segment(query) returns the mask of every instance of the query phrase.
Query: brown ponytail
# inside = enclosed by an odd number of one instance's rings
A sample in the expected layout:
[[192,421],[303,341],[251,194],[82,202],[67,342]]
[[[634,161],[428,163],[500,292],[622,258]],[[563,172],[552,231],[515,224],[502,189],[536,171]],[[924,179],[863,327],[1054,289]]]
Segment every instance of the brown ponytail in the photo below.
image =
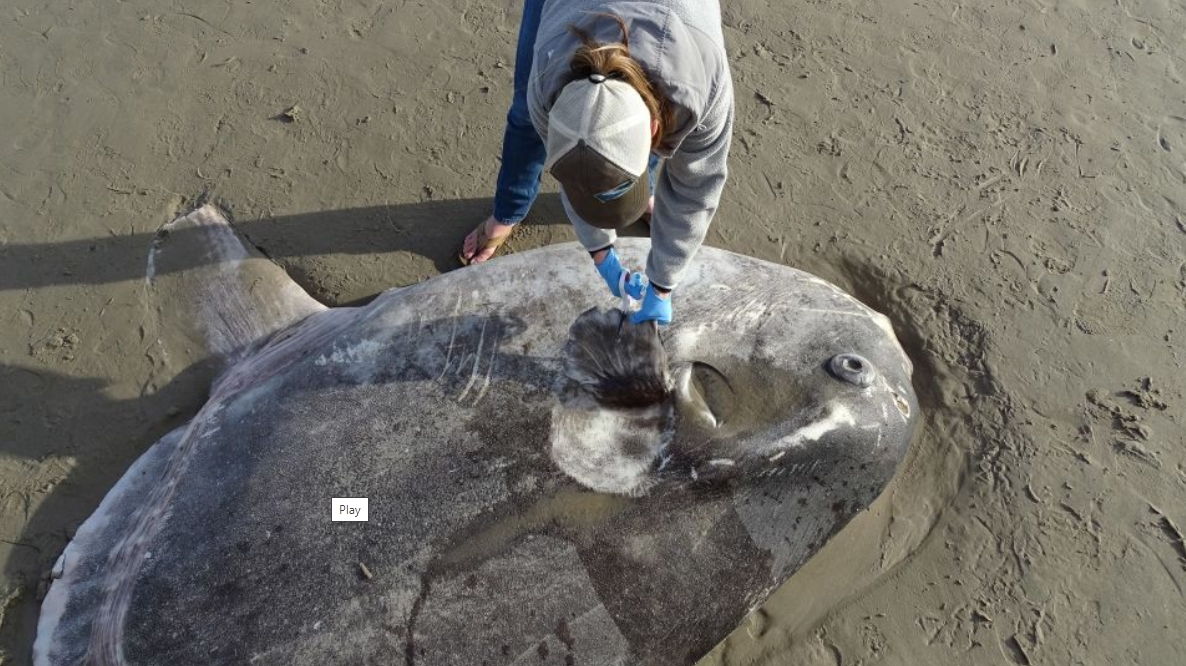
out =
[[621,42],[603,44],[594,40],[588,32],[570,24],[568,29],[581,40],[582,44],[574,54],[571,63],[571,81],[587,77],[595,73],[611,78],[623,79],[637,91],[648,108],[652,118],[658,120],[658,131],[652,139],[652,149],[658,146],[673,123],[673,113],[670,103],[650,78],[639,62],[630,55],[628,29],[624,20],[615,14],[600,13],[594,17],[609,18],[617,22],[622,32]]

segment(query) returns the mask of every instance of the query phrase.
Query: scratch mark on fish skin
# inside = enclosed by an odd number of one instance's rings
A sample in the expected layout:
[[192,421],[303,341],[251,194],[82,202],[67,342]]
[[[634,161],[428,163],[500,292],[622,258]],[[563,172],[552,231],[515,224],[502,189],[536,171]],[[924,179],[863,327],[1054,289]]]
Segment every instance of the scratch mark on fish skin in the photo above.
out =
[[494,373],[495,365],[501,339],[501,329],[497,331],[490,355],[490,360],[486,374],[482,385],[472,405],[475,406],[480,402],[486,393],[491,383],[491,378]]
[[858,311],[848,310],[822,309],[805,308],[798,311],[806,313],[833,314],[847,316],[865,317],[866,313]]
[[456,304],[453,313],[453,324],[445,363],[440,373],[437,378],[437,381],[441,380],[447,372],[451,359],[455,343],[458,321],[458,316],[461,308],[462,294],[458,292]]
[[474,361],[470,378],[457,400],[459,403],[466,397],[476,381],[479,371],[481,357],[486,329],[490,319],[485,317],[480,333],[479,339],[474,357]]
[[825,435],[842,427],[856,427],[856,421],[852,412],[843,404],[836,402],[827,404],[827,410],[822,418],[818,418],[785,437],[771,444],[766,445],[770,451],[774,451],[794,447],[801,447],[811,442],[815,442]]
[[[751,317],[759,317],[765,313],[766,308],[765,304],[759,302],[754,298],[750,298],[744,303],[733,310],[729,318],[735,319],[744,315]],[[755,312],[760,308],[761,312]]]

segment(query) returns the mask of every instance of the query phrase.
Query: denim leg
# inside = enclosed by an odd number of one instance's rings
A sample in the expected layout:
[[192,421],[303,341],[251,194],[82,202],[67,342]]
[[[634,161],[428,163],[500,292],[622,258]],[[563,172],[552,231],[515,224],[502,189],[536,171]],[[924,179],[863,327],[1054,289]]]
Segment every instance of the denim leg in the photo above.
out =
[[653,197],[655,186],[655,181],[656,171],[659,165],[661,158],[657,153],[652,152],[649,157],[648,168],[650,191]]
[[546,154],[546,147],[534,128],[527,105],[527,89],[533,61],[534,46],[540,23],[544,0],[525,0],[514,68],[514,87],[512,103],[508,113],[502,152],[502,160],[496,187],[493,216],[496,220],[508,224],[517,223],[526,217],[538,193]]

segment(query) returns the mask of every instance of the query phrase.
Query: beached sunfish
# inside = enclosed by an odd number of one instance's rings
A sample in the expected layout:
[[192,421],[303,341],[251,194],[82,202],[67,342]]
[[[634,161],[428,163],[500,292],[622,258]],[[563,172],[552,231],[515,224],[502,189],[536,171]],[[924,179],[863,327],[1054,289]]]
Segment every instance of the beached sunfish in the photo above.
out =
[[[266,260],[252,255],[216,209],[206,206],[163,227],[150,257],[150,277],[166,345],[206,344],[217,371],[207,402],[191,421],[152,446],[114,487],[64,551],[43,608],[35,648],[36,664],[400,664],[419,665],[690,665],[720,641],[885,487],[905,453],[918,417],[910,366],[887,320],[830,284],[798,270],[704,247],[679,290],[676,323],[662,331],[626,322],[579,247],[571,243],[524,252],[384,293],[364,307],[326,309]],[[624,238],[617,247],[627,264],[641,265],[648,242]]]

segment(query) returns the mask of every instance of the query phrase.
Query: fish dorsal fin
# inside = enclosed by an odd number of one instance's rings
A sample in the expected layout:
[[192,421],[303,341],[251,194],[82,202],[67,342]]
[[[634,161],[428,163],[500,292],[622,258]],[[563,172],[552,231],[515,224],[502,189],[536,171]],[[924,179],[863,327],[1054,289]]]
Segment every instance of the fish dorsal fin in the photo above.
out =
[[159,230],[149,258],[147,279],[160,338],[169,354],[186,356],[192,361],[213,357],[219,370],[240,359],[261,341],[326,308],[311,297],[278,266],[263,256],[239,236],[223,214],[213,205],[207,204],[165,225]]

